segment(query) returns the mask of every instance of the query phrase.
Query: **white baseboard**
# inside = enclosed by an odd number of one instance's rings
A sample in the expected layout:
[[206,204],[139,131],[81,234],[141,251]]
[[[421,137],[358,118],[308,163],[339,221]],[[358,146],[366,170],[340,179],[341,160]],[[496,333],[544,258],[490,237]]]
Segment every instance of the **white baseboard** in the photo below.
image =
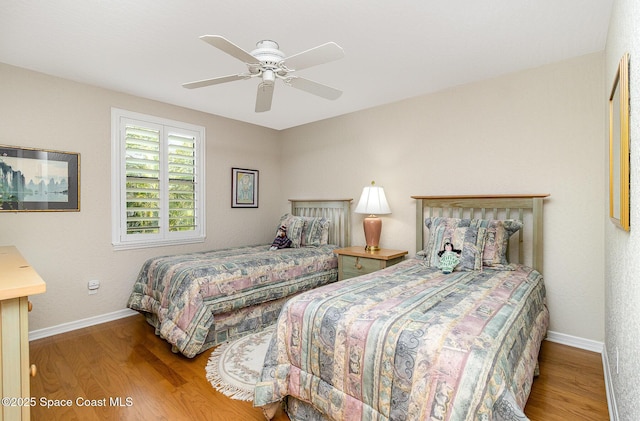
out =
[[546,340],[590,351],[598,353],[602,353],[604,348],[604,343],[574,336],[551,331],[547,332]]
[[35,340],[87,327],[131,316],[139,313],[130,309],[123,309],[114,312],[92,317],[41,329],[35,330],[29,332],[29,340]]
[[613,384],[612,379],[612,373],[606,349],[606,346],[604,346],[602,354],[603,366],[605,385],[608,406],[610,419],[612,421],[617,421],[619,420]]

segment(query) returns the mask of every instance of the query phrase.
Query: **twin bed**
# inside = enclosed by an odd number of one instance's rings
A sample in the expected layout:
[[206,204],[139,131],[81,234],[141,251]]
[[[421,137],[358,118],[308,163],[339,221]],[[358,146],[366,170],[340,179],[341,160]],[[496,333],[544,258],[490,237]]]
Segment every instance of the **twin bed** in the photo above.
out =
[[[269,419],[283,403],[290,420],[526,420],[522,410],[528,397],[535,372],[540,344],[546,333],[548,319],[542,275],[542,206],[545,195],[434,197],[416,196],[417,255],[381,271],[335,283],[337,263],[323,266],[329,273],[323,280],[301,288],[291,286],[288,279],[277,281],[279,292],[263,294],[262,282],[269,283],[263,276],[252,277],[240,262],[262,259],[252,253],[225,251],[210,252],[223,260],[212,265],[227,278],[240,272],[242,281],[208,283],[210,269],[202,264],[186,269],[192,258],[183,256],[175,265],[163,260],[146,262],[131,297],[130,306],[144,312],[159,334],[187,356],[277,321],[276,331],[266,357],[261,378],[256,386],[254,405],[262,408]],[[437,253],[448,240],[460,251],[460,263],[454,272],[445,275],[438,267]],[[278,257],[297,250],[271,252],[265,263],[271,273],[283,264]],[[193,277],[195,281],[173,284],[162,282],[161,273],[184,272],[178,279]],[[248,326],[243,312],[267,308],[273,307]],[[223,298],[208,299],[211,289],[223,291]],[[296,256],[291,267],[314,266],[301,260]],[[225,325],[225,318],[232,318],[241,313],[244,320]],[[348,226],[349,206],[340,219]],[[329,244],[299,249],[319,249],[336,247]]]
[[262,329],[275,323],[285,301],[292,296],[306,290],[337,281],[337,258],[333,252],[334,248],[349,246],[350,226],[349,220],[351,199],[326,201],[310,200],[291,200],[291,212],[283,216],[280,221],[273,221],[273,233],[282,224],[287,225],[288,236],[293,239],[293,247],[273,251],[269,250],[271,244],[256,245],[223,249],[204,252],[151,258],[143,264],[128,302],[128,307],[143,313],[150,324],[156,328],[156,334],[171,344],[173,350],[190,358],[212,347]]
[[[528,397],[537,365],[537,357],[548,323],[544,284],[538,271],[542,266],[542,195],[509,197],[414,197],[417,204],[417,241],[419,253],[415,257],[380,271],[308,291],[288,301],[283,308],[264,365],[262,376],[255,389],[254,405],[262,408],[269,419],[284,401],[290,420],[525,420],[523,409]],[[461,251],[459,269],[445,275],[437,266],[437,252],[450,240]],[[531,256],[528,265],[513,262],[525,257],[525,252]],[[524,233],[522,220],[529,221],[532,229]]]

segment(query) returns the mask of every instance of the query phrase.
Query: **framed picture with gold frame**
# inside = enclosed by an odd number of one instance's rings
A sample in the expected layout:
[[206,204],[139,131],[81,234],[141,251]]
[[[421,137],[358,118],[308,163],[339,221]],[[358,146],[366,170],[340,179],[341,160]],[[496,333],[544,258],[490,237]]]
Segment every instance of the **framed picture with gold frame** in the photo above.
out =
[[80,211],[80,153],[75,153],[0,145],[0,212],[37,211]]
[[624,54],[620,61],[614,79],[609,101],[609,215],[612,222],[617,226],[627,231],[630,229],[630,170],[629,163],[630,159],[629,150],[629,54]]

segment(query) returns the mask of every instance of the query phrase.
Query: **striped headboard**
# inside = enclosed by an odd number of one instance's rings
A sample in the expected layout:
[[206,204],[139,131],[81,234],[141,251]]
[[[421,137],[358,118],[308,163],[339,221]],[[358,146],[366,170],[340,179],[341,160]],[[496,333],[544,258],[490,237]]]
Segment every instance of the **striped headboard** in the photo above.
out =
[[[427,231],[424,222],[426,217],[438,217],[496,219],[518,219],[524,222],[524,227],[518,234],[513,236],[509,245],[517,245],[517,253],[510,253],[510,256],[517,256],[517,260],[511,260],[528,265],[541,272],[543,268],[543,201],[549,194],[524,194],[520,195],[492,195],[470,196],[412,196],[416,201],[416,250],[423,250],[428,240]],[[513,237],[517,238],[516,242]]]
[[288,199],[291,203],[291,214],[298,216],[319,217],[323,217],[330,220],[329,244],[334,244],[340,247],[349,247],[351,235],[350,228],[350,211],[352,199],[333,199],[329,200],[317,199],[306,199],[302,200],[292,199]]

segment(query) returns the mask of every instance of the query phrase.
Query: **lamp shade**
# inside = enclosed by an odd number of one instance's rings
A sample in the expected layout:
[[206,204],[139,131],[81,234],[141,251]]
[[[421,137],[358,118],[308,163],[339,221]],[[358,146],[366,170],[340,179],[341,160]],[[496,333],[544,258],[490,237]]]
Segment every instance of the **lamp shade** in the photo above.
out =
[[391,211],[386,198],[383,187],[375,186],[375,182],[372,182],[372,186],[364,187],[359,202],[354,211],[355,213],[375,215],[390,214]]

